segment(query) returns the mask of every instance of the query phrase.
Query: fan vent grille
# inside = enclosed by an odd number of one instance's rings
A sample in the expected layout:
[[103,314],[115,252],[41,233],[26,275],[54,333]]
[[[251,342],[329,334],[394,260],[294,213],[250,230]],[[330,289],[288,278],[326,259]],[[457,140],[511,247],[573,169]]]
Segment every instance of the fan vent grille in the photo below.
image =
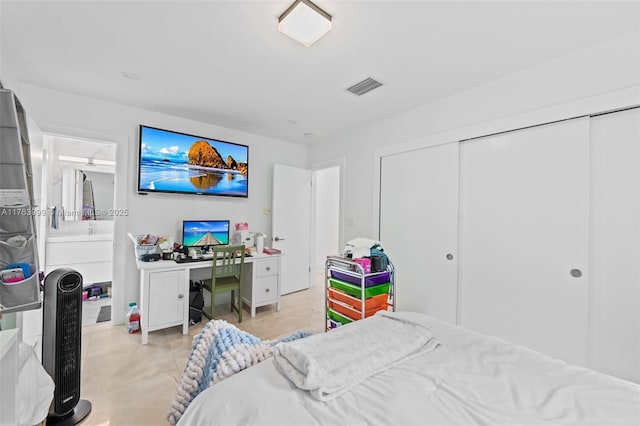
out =
[[348,91],[358,96],[361,96],[381,86],[383,84],[372,78],[366,78],[366,79],[347,88],[347,92]]

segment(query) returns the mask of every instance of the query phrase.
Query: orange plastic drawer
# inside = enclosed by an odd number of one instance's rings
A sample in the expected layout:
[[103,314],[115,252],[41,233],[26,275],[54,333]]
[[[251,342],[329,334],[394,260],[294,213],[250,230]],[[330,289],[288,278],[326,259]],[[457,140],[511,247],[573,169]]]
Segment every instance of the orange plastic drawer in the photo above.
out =
[[[336,289],[332,288],[328,288],[329,297],[345,303],[353,307],[357,310],[360,310],[362,305],[360,299],[349,295],[346,293]],[[365,299],[365,310],[373,309],[387,304],[388,294],[385,293],[380,295]]]
[[[343,315],[351,319],[356,320],[361,319],[361,312],[345,304],[329,299],[328,302],[330,308]],[[378,310],[387,310],[387,305],[386,302],[383,306],[379,306],[365,311],[365,318],[374,315]]]

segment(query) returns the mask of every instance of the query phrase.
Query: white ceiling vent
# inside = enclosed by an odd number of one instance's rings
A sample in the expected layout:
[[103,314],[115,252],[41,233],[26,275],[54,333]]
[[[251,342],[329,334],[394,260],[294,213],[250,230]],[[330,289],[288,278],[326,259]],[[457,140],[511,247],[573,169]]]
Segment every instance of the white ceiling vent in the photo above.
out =
[[367,78],[360,82],[355,84],[346,90],[358,96],[362,96],[362,95],[371,91],[382,85],[383,84],[377,81],[372,78]]

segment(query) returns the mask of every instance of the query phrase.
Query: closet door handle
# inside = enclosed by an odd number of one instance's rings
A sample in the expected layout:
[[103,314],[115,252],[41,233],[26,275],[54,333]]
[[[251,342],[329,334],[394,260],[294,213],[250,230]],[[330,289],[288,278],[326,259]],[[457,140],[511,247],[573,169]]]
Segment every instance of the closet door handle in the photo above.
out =
[[282,241],[286,240],[284,238],[280,238],[276,236],[274,239],[276,242],[278,241]]
[[583,275],[581,270],[576,268],[577,269],[571,269],[570,271],[570,275],[575,278],[579,278]]

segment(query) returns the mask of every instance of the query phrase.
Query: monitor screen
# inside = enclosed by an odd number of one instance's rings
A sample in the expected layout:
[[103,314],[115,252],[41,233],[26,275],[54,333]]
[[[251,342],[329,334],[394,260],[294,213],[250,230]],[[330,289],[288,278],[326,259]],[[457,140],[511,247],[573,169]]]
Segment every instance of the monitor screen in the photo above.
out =
[[182,242],[184,246],[193,247],[202,247],[222,245],[229,245],[229,230],[230,220],[224,220],[194,221],[183,221],[183,238]]

